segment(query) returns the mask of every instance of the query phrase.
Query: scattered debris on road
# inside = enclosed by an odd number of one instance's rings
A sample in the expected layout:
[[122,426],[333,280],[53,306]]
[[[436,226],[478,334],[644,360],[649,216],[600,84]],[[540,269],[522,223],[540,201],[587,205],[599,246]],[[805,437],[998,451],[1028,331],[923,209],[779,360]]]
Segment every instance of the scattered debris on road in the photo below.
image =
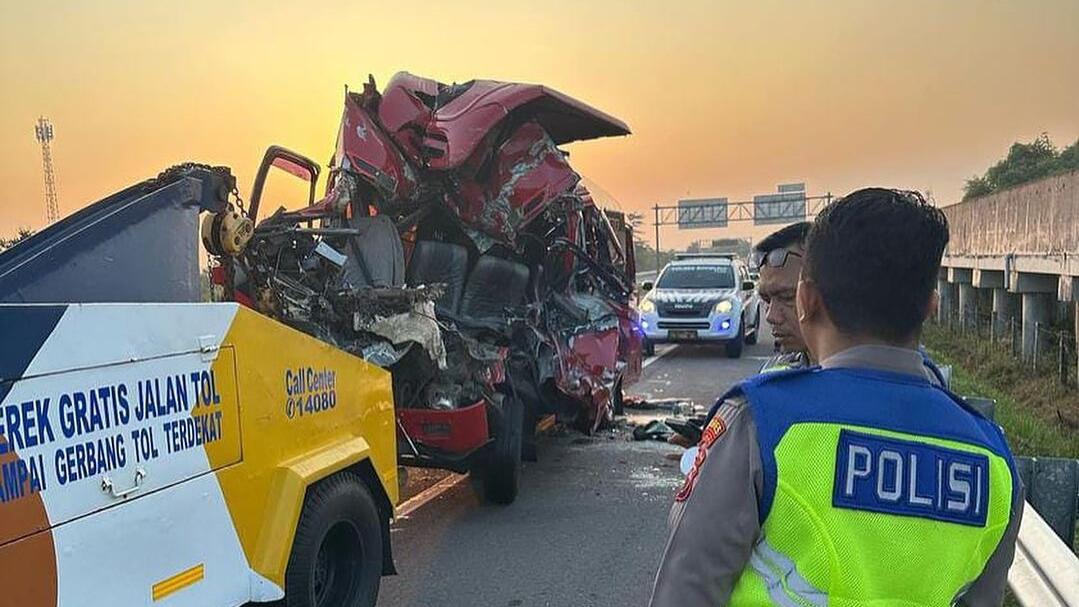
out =
[[675,432],[672,428],[663,421],[659,420],[652,420],[646,424],[638,426],[633,429],[632,435],[633,439],[638,441],[649,440],[668,442]]
[[674,398],[652,399],[637,396],[625,398],[625,408],[641,411],[653,411],[660,410],[669,412],[675,415],[693,415],[703,411],[703,408],[688,399],[682,398]]

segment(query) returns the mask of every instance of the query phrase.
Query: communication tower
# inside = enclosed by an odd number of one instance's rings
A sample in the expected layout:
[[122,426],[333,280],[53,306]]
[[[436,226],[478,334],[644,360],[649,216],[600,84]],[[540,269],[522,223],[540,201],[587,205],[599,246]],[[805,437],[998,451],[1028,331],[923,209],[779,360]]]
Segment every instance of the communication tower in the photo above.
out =
[[51,153],[50,143],[54,137],[53,125],[46,118],[40,117],[35,127],[36,140],[41,144],[45,189],[46,225],[52,224],[60,218],[55,176]]

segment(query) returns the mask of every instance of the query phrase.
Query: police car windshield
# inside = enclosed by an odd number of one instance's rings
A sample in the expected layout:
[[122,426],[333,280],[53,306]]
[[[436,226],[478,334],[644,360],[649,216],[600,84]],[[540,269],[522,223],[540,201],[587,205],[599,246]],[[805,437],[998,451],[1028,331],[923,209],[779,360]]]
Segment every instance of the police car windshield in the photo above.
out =
[[734,273],[732,267],[728,265],[707,264],[699,265],[684,265],[668,266],[658,280],[657,288],[666,289],[720,289],[733,288],[735,284]]

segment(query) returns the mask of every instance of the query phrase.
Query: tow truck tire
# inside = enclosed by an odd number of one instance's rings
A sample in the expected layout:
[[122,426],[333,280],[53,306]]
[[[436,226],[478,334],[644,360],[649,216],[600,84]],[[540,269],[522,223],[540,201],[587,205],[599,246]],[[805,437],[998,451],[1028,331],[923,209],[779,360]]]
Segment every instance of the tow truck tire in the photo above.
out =
[[360,478],[352,473],[342,472],[328,478],[314,486],[307,495],[297,528],[285,576],[285,599],[281,602],[286,607],[374,607],[377,601],[383,565],[383,540],[379,513],[371,494]]
[[745,342],[748,345],[754,345],[758,343],[760,328],[760,309],[758,308],[755,317],[755,323],[752,332],[746,335]]
[[738,334],[732,339],[725,344],[726,357],[733,359],[740,358],[742,354],[743,349],[746,339],[745,323],[744,318],[740,321]]
[[514,502],[518,494],[522,462],[522,453],[524,418],[524,406],[517,398],[507,395],[503,403],[503,426],[495,439],[490,455],[481,470],[485,500],[496,504],[507,505]]
[[645,356],[655,356],[655,344],[649,340],[645,339],[642,343],[642,354]]
[[615,384],[611,394],[612,407],[614,416],[624,416],[624,402],[623,381],[621,376]]

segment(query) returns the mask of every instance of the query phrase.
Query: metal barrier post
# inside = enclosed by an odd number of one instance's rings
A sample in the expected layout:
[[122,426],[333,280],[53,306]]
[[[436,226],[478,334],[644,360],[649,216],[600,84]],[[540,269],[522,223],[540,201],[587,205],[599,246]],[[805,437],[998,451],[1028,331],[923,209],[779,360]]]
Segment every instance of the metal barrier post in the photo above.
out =
[[1041,322],[1035,322],[1033,341],[1033,368],[1036,372],[1038,369],[1039,347],[1040,343],[1039,340],[1041,329]]
[[987,398],[967,396],[962,396],[963,400],[969,405],[991,421],[995,420],[996,400]]
[[1059,332],[1058,367],[1059,382],[1063,385],[1067,385],[1067,377],[1065,363],[1065,345],[1064,332]]
[[1014,316],[1010,318],[1011,332],[1011,343],[1012,355],[1015,359],[1021,356],[1021,342],[1018,334],[1019,326]]
[[1039,513],[1059,537],[1070,547],[1075,543],[1076,511],[1079,504],[1079,460],[1064,458],[1019,456],[1015,458],[1017,470],[1026,489],[1026,499]]

